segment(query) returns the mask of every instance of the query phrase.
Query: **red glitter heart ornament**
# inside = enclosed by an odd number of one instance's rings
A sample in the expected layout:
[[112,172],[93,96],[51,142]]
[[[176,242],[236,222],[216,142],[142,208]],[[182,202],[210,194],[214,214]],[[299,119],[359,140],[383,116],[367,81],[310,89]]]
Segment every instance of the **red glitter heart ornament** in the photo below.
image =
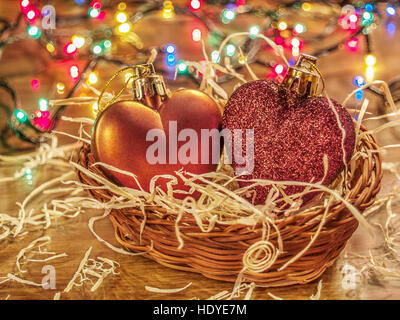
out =
[[[235,91],[230,98],[225,108],[222,122],[223,128],[232,130],[237,129],[254,129],[254,171],[250,174],[241,176],[243,180],[264,179],[276,181],[292,181],[318,183],[322,181],[323,185],[327,186],[338,176],[352,156],[355,145],[355,133],[353,121],[350,115],[342,105],[331,99],[335,112],[326,97],[318,96],[300,95],[297,89],[289,89],[273,80],[259,80],[244,84]],[[272,186],[257,186],[252,189],[253,193],[248,199],[255,204],[264,204]],[[282,189],[286,195],[292,195],[303,191],[306,187],[289,185]],[[242,155],[246,154],[245,138],[243,134],[242,143]],[[305,202],[312,198],[315,192],[302,197]],[[242,167],[233,158],[232,166],[236,169]],[[327,158],[328,164],[326,175],[324,164],[324,154]],[[252,183],[246,181],[239,184],[243,187]],[[299,82],[298,88],[302,86]]]

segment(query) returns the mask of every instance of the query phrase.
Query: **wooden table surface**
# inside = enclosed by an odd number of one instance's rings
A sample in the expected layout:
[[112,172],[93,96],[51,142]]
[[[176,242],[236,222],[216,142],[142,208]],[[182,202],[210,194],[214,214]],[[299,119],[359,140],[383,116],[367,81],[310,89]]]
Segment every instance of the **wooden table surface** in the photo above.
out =
[[[91,292],[89,283],[61,295],[61,299],[187,299],[196,298],[205,299],[223,290],[232,290],[233,283],[205,279],[202,275],[172,270],[140,256],[132,257],[116,253],[95,239],[88,227],[88,221],[92,216],[103,215],[100,210],[87,210],[74,219],[57,219],[49,229],[31,229],[26,235],[0,240],[0,279],[10,273],[16,274],[27,280],[41,283],[42,267],[49,263],[56,269],[56,289],[45,289],[11,281],[0,284],[0,299],[52,299],[55,293],[64,289],[77,269],[80,262],[88,248],[92,246],[91,258],[104,257],[117,261],[120,265],[116,270],[118,274],[108,276],[95,292]],[[22,106],[29,110],[34,110],[40,97],[54,99],[63,97],[54,93],[54,84],[61,80],[69,88],[72,83],[66,75],[68,61],[52,61],[34,40],[20,40],[5,48],[0,59],[0,77],[5,77],[16,89]],[[179,16],[172,21],[161,21],[158,15],[151,15],[135,26],[135,32],[143,39],[145,46],[176,43],[179,59],[198,60],[202,58],[201,46],[190,41],[190,30],[199,23],[190,18]],[[321,299],[400,299],[400,288],[395,280],[378,284],[368,281],[358,288],[351,290],[342,285],[344,275],[341,271],[345,263],[359,269],[359,261],[342,254],[339,260],[322,275]],[[361,38],[359,51],[354,53],[342,48],[319,59],[318,64],[325,78],[330,96],[341,102],[355,88],[352,82],[353,77],[364,73],[364,52],[365,44]],[[400,50],[400,31],[391,36],[386,32],[384,20],[371,35],[371,48],[377,59],[376,79],[389,81],[400,74],[399,54]],[[55,168],[42,167],[36,170],[30,185],[24,177],[15,182],[0,184],[0,212],[15,216],[18,212],[18,205],[30,192],[46,181],[58,175]],[[16,264],[17,253],[34,240],[46,235],[52,238],[47,250],[68,255],[46,263],[30,262],[23,266],[28,271],[19,275]],[[272,299],[268,292],[284,299],[307,299],[316,292],[318,281],[309,284],[280,288],[256,288],[251,299]],[[372,238],[360,226],[347,245],[346,251],[362,255],[383,243],[377,227],[377,237]],[[107,218],[96,223],[95,229],[100,236],[116,246],[112,225]],[[0,16],[12,17],[17,15],[18,6],[16,1],[0,0]],[[233,31],[242,31],[260,20],[253,17],[241,17],[227,28]],[[65,116],[80,116],[93,117],[90,107],[72,106],[65,111]],[[191,286],[182,292],[174,294],[153,293],[145,290],[145,286],[164,288],[182,288],[190,282]],[[196,87],[182,77],[173,82],[171,71],[166,77],[166,82],[170,89],[181,87]],[[99,70],[100,80],[96,87],[100,90],[102,83],[117,69],[103,64]],[[389,129],[377,135],[380,144],[400,143]],[[135,50],[122,45],[113,51],[113,55],[126,58],[134,57]],[[65,2],[57,1],[55,6],[61,16],[76,6],[73,1]],[[20,166],[0,164],[0,177],[11,176]],[[398,181],[385,171],[382,192],[387,192]],[[77,126],[63,121],[56,130],[76,133]],[[399,149],[392,149],[384,157],[384,161],[396,161],[400,155]],[[311,32],[319,32],[322,22],[309,19],[307,25]],[[42,194],[35,198],[29,208],[41,207],[47,196]],[[30,82],[35,77],[39,78],[41,85],[39,91],[31,91]],[[367,94],[370,101],[369,111],[374,114],[379,100]],[[88,28],[82,24],[70,29],[54,30],[72,35],[75,30]],[[304,49],[311,54],[317,47],[323,47],[326,43],[319,42]],[[374,215],[372,222],[383,221],[384,215],[383,211]],[[267,69],[259,67],[255,71],[261,78]],[[70,143],[70,139],[60,136],[60,143]],[[82,89],[75,95],[87,95],[89,91]],[[359,107],[359,102],[352,100],[352,107]],[[233,83],[228,83],[223,86],[230,90]],[[393,21],[399,29],[398,16]],[[158,65],[164,64],[160,56]],[[84,60],[78,62],[83,66]],[[20,34],[25,32],[21,27]]]

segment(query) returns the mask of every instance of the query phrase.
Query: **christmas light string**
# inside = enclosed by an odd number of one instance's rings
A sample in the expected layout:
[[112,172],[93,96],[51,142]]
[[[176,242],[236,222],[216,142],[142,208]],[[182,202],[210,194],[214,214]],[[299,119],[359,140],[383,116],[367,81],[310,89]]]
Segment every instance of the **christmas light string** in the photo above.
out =
[[[188,6],[183,7],[175,6],[169,1],[139,2],[145,4],[130,18],[125,11],[127,7],[125,3],[118,4],[115,16],[117,34],[121,35],[129,33],[133,24],[137,23],[147,15],[161,10],[161,14],[164,19],[171,19],[177,14],[183,14],[192,16],[199,20],[218,41],[222,42],[227,36],[218,29],[210,18],[201,11],[202,1],[196,0],[190,0]],[[313,56],[321,56],[332,52],[346,45],[350,51],[358,45],[358,38],[361,34],[365,37],[367,50],[366,61],[366,77],[368,82],[373,79],[376,58],[372,55],[368,34],[375,18],[381,16],[375,5],[380,1],[376,1],[367,4],[359,3],[353,14],[341,16],[338,22],[334,19],[320,34],[308,39],[307,43],[321,40],[335,31],[334,25],[343,25],[343,18],[353,20],[357,27],[353,33],[348,37],[334,45],[314,52]],[[228,24],[241,14],[252,14],[269,18],[268,22],[261,28],[257,26],[252,26],[249,32],[254,34],[263,33],[272,38],[279,44],[281,32],[285,32],[297,36],[305,32],[306,27],[299,22],[290,27],[282,18],[286,12],[280,15],[277,11],[251,7],[243,1],[236,1],[238,5],[224,2],[225,6],[221,13],[222,23]],[[60,107],[55,110],[48,111],[47,100],[43,99],[39,103],[40,115],[44,122],[36,121],[38,117],[29,118],[25,111],[14,106],[12,112],[6,112],[10,118],[8,123],[11,130],[21,139],[34,145],[46,139],[40,136],[55,127],[65,106]],[[27,20],[27,31],[29,36],[37,40],[49,53],[53,59],[59,59],[63,56],[54,46],[51,33],[45,30],[41,31],[32,21],[39,17],[37,8],[38,2],[34,5],[28,0],[22,0],[20,4],[23,9],[14,22],[10,23],[4,19],[0,21],[4,25],[0,30],[0,40],[5,35],[5,39],[0,42],[0,49],[17,38],[13,33],[23,19]],[[75,81],[73,88],[67,93],[66,98],[72,97],[86,79],[91,84],[96,83],[98,79],[97,74],[93,71],[101,60],[127,66],[132,64],[117,59],[109,58],[104,55],[104,49],[111,46],[110,36],[104,40],[95,43],[91,49],[92,55],[81,73],[75,64],[69,70],[70,74]],[[260,64],[272,68],[270,75],[277,77],[284,75],[285,69],[283,65],[279,64],[272,65],[268,62],[261,60],[255,56],[262,48],[258,42],[249,37],[241,47],[247,62]],[[168,66],[176,66],[179,74],[188,77],[198,85],[199,81],[196,77],[182,61],[176,61],[175,56],[176,47],[172,44],[156,48],[158,52],[166,55]],[[92,1],[89,5],[76,1],[79,5],[88,8],[89,15],[82,15],[78,17],[57,17],[57,23],[64,24],[71,21],[79,21],[100,17],[100,13],[112,7],[105,6],[99,1]],[[226,45],[225,55],[231,58],[233,68],[238,71],[244,67],[243,55],[239,55],[234,44],[230,43]],[[82,35],[74,35],[64,48],[65,55],[73,57],[86,41]],[[280,6],[283,11],[301,9],[308,12],[311,8],[312,3],[295,1]],[[300,40],[293,36],[290,44],[294,58],[299,54]],[[195,28],[192,33],[192,41],[199,41],[202,37],[200,30]],[[92,31],[88,37],[99,32],[109,33],[113,28],[103,26],[97,30]],[[392,16],[396,14],[396,7],[390,3],[386,8],[387,15]],[[329,6],[351,4],[348,0],[333,4],[328,1],[318,1]],[[353,82],[359,87],[365,84],[364,77],[358,76]],[[218,62],[220,58],[214,50],[210,57],[214,62]],[[4,139],[8,130],[4,128],[1,138],[3,145],[9,148]],[[136,50],[144,55],[151,49],[144,49],[137,45]],[[219,82],[224,82],[230,79],[230,74],[219,77]],[[62,83],[57,83],[57,91],[62,92],[66,86]],[[40,82],[34,78],[32,82],[32,89]],[[208,3],[219,4],[221,1],[208,1]],[[34,16],[29,16],[31,11],[35,12]],[[294,63],[294,59],[290,59],[290,63]],[[143,60],[136,63],[144,63]]]

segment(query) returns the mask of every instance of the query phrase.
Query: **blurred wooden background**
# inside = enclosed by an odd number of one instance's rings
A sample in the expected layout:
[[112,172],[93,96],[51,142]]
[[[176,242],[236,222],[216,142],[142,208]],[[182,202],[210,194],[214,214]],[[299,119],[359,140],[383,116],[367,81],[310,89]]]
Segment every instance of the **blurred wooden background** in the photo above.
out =
[[[223,290],[231,290],[234,284],[206,279],[200,275],[168,269],[142,257],[131,257],[115,253],[96,240],[88,229],[88,218],[103,214],[94,210],[89,210],[72,220],[61,219],[47,230],[31,232],[25,236],[0,241],[0,278],[17,271],[15,263],[17,253],[34,239],[46,235],[51,237],[50,250],[59,253],[66,252],[69,256],[51,261],[56,270],[56,290],[47,290],[10,281],[0,285],[0,299],[7,297],[11,299],[51,299],[57,291],[63,290],[76,270],[87,249],[93,245],[92,257],[106,257],[119,262],[118,275],[108,277],[96,292],[92,293],[87,285],[76,287],[69,293],[61,295],[61,299],[190,299],[195,297],[205,299]],[[60,81],[66,84],[66,93],[72,84],[66,73],[69,60],[55,62],[49,58],[46,51],[34,41],[29,39],[17,41],[1,50],[0,77],[5,77],[16,90],[22,106],[28,110],[36,110],[38,98],[54,99],[62,98],[54,92],[55,84]],[[202,58],[201,44],[191,42],[190,33],[194,27],[204,28],[191,17],[178,15],[171,21],[162,20],[156,12],[135,25],[134,30],[143,41],[145,46],[164,45],[171,42],[176,45],[178,59],[198,60]],[[364,75],[364,64],[365,44],[361,38],[358,52],[350,52],[343,47],[318,59],[318,65],[325,78],[328,92],[332,98],[341,101],[355,88],[352,82],[353,76]],[[356,290],[347,290],[342,286],[343,276],[341,269],[345,263],[352,264],[351,260],[343,255],[322,277],[323,283],[321,299],[400,299],[400,289],[396,283],[387,283],[379,286],[368,284]],[[400,75],[399,53],[400,49],[400,30],[390,36],[385,27],[385,16],[371,36],[371,49],[377,60],[375,79],[389,81]],[[23,178],[14,183],[0,184],[0,213],[16,215],[19,210],[15,202],[20,202],[37,186],[55,176],[56,170],[42,169],[35,171],[31,185]],[[267,292],[286,299],[307,299],[316,292],[317,282],[285,288],[256,288],[252,299],[271,299]],[[360,226],[345,250],[363,255],[382,242],[379,235],[372,240]],[[247,31],[249,26],[261,22],[259,17],[241,16],[228,26],[223,26],[226,32]],[[44,276],[41,272],[44,263],[29,263],[23,278],[39,283]],[[18,1],[0,0],[0,17],[15,17],[19,9]],[[101,220],[94,228],[106,240],[116,245],[111,224],[108,220]],[[181,77],[173,81],[173,71],[166,71],[165,80],[171,90],[181,87],[196,87],[193,83]],[[112,56],[133,60],[135,49],[113,42]],[[324,22],[299,15],[290,18],[305,23],[310,33],[320,33]],[[78,8],[74,1],[53,1],[58,15],[73,14]],[[152,293],[145,290],[144,285],[162,288],[174,288],[183,287],[190,282],[191,286],[182,292],[174,295]],[[95,88],[100,89],[117,67],[102,64],[99,69],[100,78]],[[91,107],[71,106],[65,111],[65,115],[93,117]],[[343,35],[337,34],[333,37],[303,49],[307,54],[334,43]],[[378,135],[379,144],[399,143],[391,131],[384,131]],[[78,25],[71,28],[53,31],[71,35],[91,25]],[[18,166],[0,166],[0,177],[11,176]],[[57,130],[74,133],[78,127],[67,122],[61,122]],[[384,156],[386,161],[399,160],[400,151],[393,149]],[[375,113],[380,100],[365,92],[371,101],[369,111]],[[383,192],[393,185],[393,177],[386,173],[383,182]],[[30,83],[33,78],[39,78],[41,85],[39,91],[32,91]],[[254,69],[261,79],[269,69],[259,66]],[[165,67],[165,58],[159,57],[155,64],[160,68]],[[223,85],[230,94],[234,83],[227,83]],[[35,201],[38,205],[46,196],[41,194]],[[82,88],[76,95],[87,95],[88,91]],[[134,12],[136,6],[128,4],[128,12]],[[359,107],[359,102],[352,100],[350,107]],[[397,15],[392,21],[399,28],[399,20]],[[72,141],[60,136],[61,144]],[[111,13],[103,22],[113,21]],[[377,214],[374,219],[378,221],[384,217]],[[81,67],[85,61],[76,61]],[[174,1],[174,3],[186,3],[187,1]],[[27,33],[21,27],[20,34]]]

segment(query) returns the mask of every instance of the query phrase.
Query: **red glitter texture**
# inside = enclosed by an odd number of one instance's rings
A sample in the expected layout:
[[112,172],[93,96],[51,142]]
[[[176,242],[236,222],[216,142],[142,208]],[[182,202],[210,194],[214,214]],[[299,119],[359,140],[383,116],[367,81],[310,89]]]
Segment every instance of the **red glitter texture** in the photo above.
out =
[[[254,129],[254,169],[252,174],[240,177],[247,180],[258,179],[267,179],[275,181],[292,181],[317,183],[324,179],[322,185],[329,185],[345,167],[343,160],[342,137],[343,132],[338,125],[337,119],[326,97],[318,97],[304,98],[271,80],[259,80],[244,84],[233,93],[226,106],[223,117],[223,127],[231,130],[236,129]],[[350,159],[355,147],[355,132],[352,118],[345,108],[335,101],[331,100],[339,116],[341,125],[346,132],[344,141],[345,159],[347,163]],[[251,197],[251,201],[255,204],[263,204],[271,188],[270,186],[259,186],[254,188],[256,195]],[[286,186],[284,190],[285,194],[290,195],[303,191],[305,187],[299,186]],[[325,178],[323,158],[326,153],[328,160],[328,169]],[[242,147],[242,154],[246,155],[245,135],[243,132]],[[233,168],[244,167],[233,160]],[[309,195],[302,198],[306,202],[313,197]],[[251,184],[248,182],[240,182],[241,187]]]

